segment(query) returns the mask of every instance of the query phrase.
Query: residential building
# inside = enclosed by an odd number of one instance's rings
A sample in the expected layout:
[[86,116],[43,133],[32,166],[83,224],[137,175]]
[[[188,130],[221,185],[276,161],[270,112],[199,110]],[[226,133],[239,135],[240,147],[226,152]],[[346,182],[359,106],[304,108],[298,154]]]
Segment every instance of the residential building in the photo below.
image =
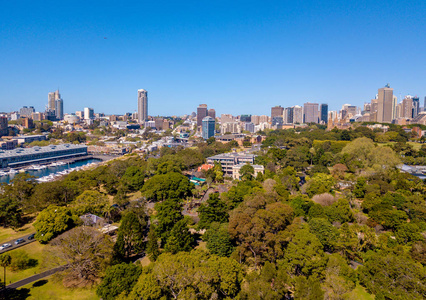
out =
[[241,133],[241,128],[239,123],[237,122],[227,122],[225,123],[221,123],[221,132],[222,134],[231,133]]
[[230,153],[226,153],[217,155],[210,157],[207,158],[207,163],[209,164],[213,164],[216,162],[220,163],[222,167],[222,170],[226,176],[227,175],[232,176],[233,174],[233,166],[240,164],[251,163],[249,164],[254,164],[255,156],[254,154],[250,154],[243,152],[232,152]]
[[398,117],[410,119],[414,118],[413,117],[413,99],[411,96],[407,95],[402,101],[401,110]]
[[33,120],[31,118],[25,117],[23,118],[22,119],[22,126],[27,129],[35,128],[34,127]]
[[76,111],[75,114],[77,116],[81,119],[84,119],[84,111]]
[[12,140],[16,140],[19,145],[25,144],[26,143],[30,143],[34,141],[42,141],[46,140],[46,135],[29,135],[27,136],[21,136],[13,137]]
[[308,103],[304,103],[304,105],[303,112],[304,110],[303,119],[303,123],[317,123],[319,122],[318,113],[319,115],[318,105],[319,107],[318,103],[312,103],[306,102]]
[[8,135],[8,118],[5,116],[0,116],[0,137]]
[[214,136],[215,134],[215,119],[209,116],[206,116],[202,121],[202,137],[205,139],[209,139],[209,138]]
[[23,117],[31,117],[32,113],[36,112],[35,111],[34,107],[32,106],[26,107],[28,106],[23,106],[20,110],[20,116]]
[[141,125],[142,124],[148,119],[148,101],[147,97],[148,93],[147,91],[143,89],[139,89],[138,92],[138,121]]
[[230,114],[221,114],[221,120],[220,118],[221,123],[233,122],[234,120],[233,116]]
[[251,122],[246,122],[248,123],[244,123],[244,130],[250,132],[250,133],[254,133],[255,131],[255,125]]
[[31,117],[33,120],[34,121],[41,121],[45,118],[44,117],[43,113],[39,112],[36,112],[32,113]]
[[[233,179],[241,179],[241,176],[240,171],[243,166],[247,165],[247,163],[242,163],[240,164],[234,165],[232,169],[233,170],[233,174],[232,175]],[[254,169],[254,173],[253,176],[256,177],[260,173],[264,174],[264,166],[262,165],[258,165],[250,164],[253,168]]]

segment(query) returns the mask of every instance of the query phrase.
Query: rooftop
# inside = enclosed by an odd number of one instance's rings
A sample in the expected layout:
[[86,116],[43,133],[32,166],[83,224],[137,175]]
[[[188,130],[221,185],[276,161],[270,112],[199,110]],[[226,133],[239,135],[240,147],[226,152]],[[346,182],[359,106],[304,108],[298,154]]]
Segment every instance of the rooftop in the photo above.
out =
[[8,158],[11,157],[22,156],[40,153],[50,152],[61,151],[71,149],[76,149],[87,148],[87,146],[85,145],[71,144],[63,144],[59,145],[53,145],[45,146],[41,147],[37,146],[29,148],[19,148],[11,150],[0,150],[0,159]]

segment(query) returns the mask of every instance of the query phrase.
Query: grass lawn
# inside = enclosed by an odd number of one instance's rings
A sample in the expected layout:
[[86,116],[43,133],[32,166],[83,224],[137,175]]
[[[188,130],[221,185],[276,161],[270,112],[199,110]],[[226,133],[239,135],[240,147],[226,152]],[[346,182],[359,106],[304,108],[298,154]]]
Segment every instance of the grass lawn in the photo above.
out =
[[7,252],[12,255],[15,251],[20,250],[24,250],[28,254],[31,259],[37,259],[38,263],[36,266],[25,270],[14,272],[7,268],[7,280],[8,284],[18,281],[31,276],[42,272],[40,269],[40,264],[42,260],[43,254],[43,249],[47,246],[39,244],[36,240],[36,242],[31,243],[14,250]]
[[368,300],[374,300],[375,298],[375,296],[368,293],[365,288],[358,284],[357,285],[354,290],[353,289],[351,293],[348,294],[351,296],[349,299]]
[[12,230],[14,229],[8,228],[0,227],[0,244],[2,244],[9,241],[13,239],[16,239],[36,231],[35,230],[33,226],[31,225],[33,224],[28,224],[20,228],[16,230],[18,231]]
[[[412,146],[414,150],[418,151],[421,148],[422,144],[420,143],[412,142],[408,142],[406,143]],[[380,146],[392,145],[396,143],[397,142],[389,142],[385,143],[376,143]]]
[[95,289],[85,289],[81,288],[77,289],[70,289],[63,287],[62,283],[54,281],[49,277],[27,285],[17,290],[20,295],[19,299],[34,300],[98,300],[99,298],[96,294]]

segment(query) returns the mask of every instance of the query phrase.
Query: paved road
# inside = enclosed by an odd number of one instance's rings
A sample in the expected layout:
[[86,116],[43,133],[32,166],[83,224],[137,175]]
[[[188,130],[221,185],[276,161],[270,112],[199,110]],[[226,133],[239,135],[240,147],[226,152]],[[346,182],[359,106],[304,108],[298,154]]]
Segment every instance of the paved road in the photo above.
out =
[[60,266],[50,270],[32,276],[8,285],[7,284],[6,289],[15,289],[19,288],[28,284],[39,280],[54,274],[65,269],[67,267],[65,264],[64,266]]
[[12,247],[7,248],[1,251],[0,250],[0,254],[6,252],[20,247],[33,242],[37,240],[34,239],[30,240],[28,240],[28,236],[35,233],[32,233],[27,235],[19,238],[24,238],[24,242],[20,244],[16,245],[15,246],[15,242],[18,238],[11,240],[7,242],[5,242],[1,244],[0,245],[2,245],[6,243],[8,243],[12,245]]

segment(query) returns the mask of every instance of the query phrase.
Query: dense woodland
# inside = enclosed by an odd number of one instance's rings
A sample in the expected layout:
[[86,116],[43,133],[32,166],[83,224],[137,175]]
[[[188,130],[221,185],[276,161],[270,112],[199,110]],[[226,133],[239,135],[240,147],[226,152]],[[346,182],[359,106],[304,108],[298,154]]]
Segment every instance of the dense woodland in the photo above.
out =
[[[11,185],[2,185],[0,198],[0,223],[16,229],[35,218],[36,238],[40,243],[47,243],[51,267],[67,263],[70,267],[60,275],[67,287],[96,286],[98,295],[105,299],[359,299],[353,289],[359,284],[377,299],[426,299],[426,184],[418,178],[399,171],[400,163],[426,165],[426,144],[416,148],[407,142],[413,138],[398,126],[393,126],[385,133],[361,126],[355,129],[326,131],[318,125],[304,129],[268,131],[255,162],[265,166],[265,174],[254,177],[252,166],[243,167],[241,180],[232,181],[224,175],[219,164],[203,174],[208,182],[203,188],[196,188],[184,174],[203,163],[208,156],[229,151],[239,146],[234,142],[223,144],[210,139],[192,148],[161,149],[158,157],[142,157],[129,155],[88,171],[75,172],[57,181],[39,184],[22,174],[16,176]],[[82,226],[78,216],[89,212],[120,224],[115,240],[90,227]],[[213,189],[207,200],[197,208],[198,216],[192,217],[185,213],[193,200],[201,198],[207,188]],[[143,267],[135,260],[147,255],[152,263]],[[130,201],[129,195],[140,191],[143,198]],[[226,192],[219,193],[219,186],[226,187]]]

